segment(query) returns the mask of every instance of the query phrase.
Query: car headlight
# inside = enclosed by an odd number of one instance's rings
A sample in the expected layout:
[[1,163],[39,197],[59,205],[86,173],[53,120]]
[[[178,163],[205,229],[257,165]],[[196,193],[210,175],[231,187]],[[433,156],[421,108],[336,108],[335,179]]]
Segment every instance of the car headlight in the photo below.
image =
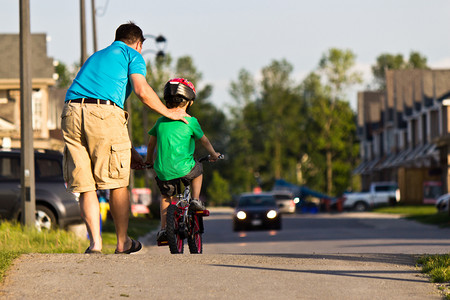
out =
[[238,219],[242,220],[246,219],[246,213],[243,211],[239,211],[236,216],[237,216]]
[[270,210],[267,214],[267,218],[272,219],[276,217],[277,216],[277,212],[274,210]]

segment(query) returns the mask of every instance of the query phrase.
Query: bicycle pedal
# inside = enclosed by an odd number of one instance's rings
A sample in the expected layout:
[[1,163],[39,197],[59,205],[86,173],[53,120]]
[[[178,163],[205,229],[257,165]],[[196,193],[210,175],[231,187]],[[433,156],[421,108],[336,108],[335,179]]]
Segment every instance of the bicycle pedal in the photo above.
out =
[[168,241],[158,241],[158,246],[167,246],[168,245]]

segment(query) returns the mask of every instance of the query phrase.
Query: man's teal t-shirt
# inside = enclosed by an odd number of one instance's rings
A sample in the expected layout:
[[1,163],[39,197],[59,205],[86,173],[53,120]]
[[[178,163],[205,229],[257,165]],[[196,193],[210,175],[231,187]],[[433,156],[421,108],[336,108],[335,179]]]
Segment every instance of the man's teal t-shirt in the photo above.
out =
[[195,140],[202,138],[204,134],[196,118],[194,117],[186,117],[188,124],[180,121],[174,121],[165,117],[161,117],[157,121],[153,128],[149,132],[149,134],[156,137],[157,141],[157,152],[154,164],[154,169],[157,175],[160,180],[166,181],[182,177],[188,174],[196,164],[193,156],[195,148]]
[[130,74],[139,74],[146,75],[146,67],[145,62],[142,56],[139,52],[120,41],[115,41],[108,47],[93,54],[83,65],[67,92],[65,101],[81,98],[92,98],[112,101],[123,109],[125,101],[133,90],[129,79]]

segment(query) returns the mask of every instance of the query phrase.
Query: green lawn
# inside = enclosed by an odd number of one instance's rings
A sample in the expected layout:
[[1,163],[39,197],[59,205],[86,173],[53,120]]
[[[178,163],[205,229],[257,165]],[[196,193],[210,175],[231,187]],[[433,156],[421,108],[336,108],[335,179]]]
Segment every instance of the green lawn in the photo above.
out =
[[[25,253],[83,253],[89,245],[88,239],[80,238],[73,233],[62,230],[58,230],[39,232],[36,229],[24,227],[22,225],[5,221],[0,221],[0,283],[3,279],[6,271],[14,259]],[[128,233],[134,240],[157,228],[160,222],[156,220],[152,220],[142,217],[134,218],[130,218]],[[116,245],[116,239],[114,225],[111,220],[107,220],[103,225],[102,235],[104,248],[102,253],[109,254],[114,253]]]
[[422,223],[427,224],[437,225],[443,227],[450,227],[450,215],[442,213],[438,213],[436,207],[433,205],[420,205],[416,206],[406,205],[398,205],[396,206],[391,206],[376,208],[372,211],[374,212],[392,214],[399,214],[405,216],[405,218],[417,221]]

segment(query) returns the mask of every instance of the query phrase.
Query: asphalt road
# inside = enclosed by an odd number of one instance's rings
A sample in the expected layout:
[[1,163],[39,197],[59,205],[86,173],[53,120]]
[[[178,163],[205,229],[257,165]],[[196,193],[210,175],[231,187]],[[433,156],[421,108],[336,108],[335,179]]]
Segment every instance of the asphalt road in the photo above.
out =
[[33,254],[22,256],[10,270],[4,284],[0,289],[0,299],[33,299],[37,298],[64,299],[96,298],[101,299],[174,299],[395,299],[442,299],[440,292],[414,265],[417,255],[428,253],[448,253],[450,249],[450,230],[422,225],[396,217],[370,214],[300,215],[285,217],[282,231],[266,231],[232,232],[229,211],[217,211],[205,220],[204,255],[170,255],[168,247],[158,247],[154,245],[154,232],[143,239],[146,247],[135,255]]
[[401,218],[400,216],[370,213],[315,214],[285,215],[283,219],[283,229],[279,231],[255,231],[233,232],[231,220],[229,216],[230,211],[225,210],[212,215],[209,219],[205,219],[205,253],[230,253],[237,254],[241,253],[312,254],[347,253],[375,253],[398,254],[433,254],[450,252],[450,228],[442,229],[435,226],[421,224]]

